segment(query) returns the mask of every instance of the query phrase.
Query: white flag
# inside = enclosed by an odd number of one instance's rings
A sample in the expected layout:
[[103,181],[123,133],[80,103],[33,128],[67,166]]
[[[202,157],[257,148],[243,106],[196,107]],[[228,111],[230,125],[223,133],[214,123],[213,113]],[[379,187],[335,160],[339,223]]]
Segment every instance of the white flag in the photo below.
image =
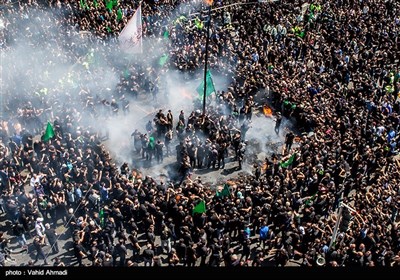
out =
[[118,38],[122,49],[129,52],[136,53],[142,53],[142,21],[141,4],[138,8],[133,16],[128,22],[127,24],[121,32]]

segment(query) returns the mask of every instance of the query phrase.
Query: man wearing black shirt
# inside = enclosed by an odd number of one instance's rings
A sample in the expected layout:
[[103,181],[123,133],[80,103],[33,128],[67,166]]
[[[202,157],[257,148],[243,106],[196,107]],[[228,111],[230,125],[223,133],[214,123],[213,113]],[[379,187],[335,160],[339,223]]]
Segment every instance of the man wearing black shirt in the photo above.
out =
[[155,254],[150,243],[148,243],[146,248],[143,252],[144,264],[144,266],[152,266],[153,260]]
[[39,257],[42,257],[44,260],[44,265],[48,265],[48,263],[46,257],[42,248],[42,244],[41,239],[39,236],[36,236],[34,239],[33,244],[36,251],[37,252],[34,263],[36,263],[39,259]]

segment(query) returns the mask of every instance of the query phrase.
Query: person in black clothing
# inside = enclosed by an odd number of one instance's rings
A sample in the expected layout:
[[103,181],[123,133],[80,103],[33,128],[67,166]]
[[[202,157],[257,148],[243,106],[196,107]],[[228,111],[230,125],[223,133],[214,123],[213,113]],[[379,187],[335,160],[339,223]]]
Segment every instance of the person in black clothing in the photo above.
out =
[[286,152],[289,152],[291,149],[295,136],[293,132],[291,130],[290,132],[286,134],[285,141],[285,148]]
[[57,254],[59,251],[57,239],[58,239],[55,229],[50,228],[50,224],[46,222],[45,227],[45,234],[51,247],[52,251],[53,254]]
[[81,241],[83,238],[80,240],[76,240],[74,243],[74,252],[76,259],[77,257],[78,264],[79,266],[83,266],[82,259],[87,256],[85,248],[82,246]]
[[189,246],[187,246],[186,251],[186,259],[185,266],[191,267],[195,266],[195,265],[197,258],[195,247],[193,242],[190,242]]
[[168,158],[171,153],[170,144],[173,138],[173,133],[172,129],[171,129],[167,131],[165,135],[164,141],[166,149],[166,158],[167,156]]
[[221,258],[221,248],[222,248],[218,239],[214,238],[213,240],[213,244],[210,247],[211,251],[211,255],[209,261],[209,266],[214,267],[218,267],[220,266]]
[[34,263],[35,263],[39,260],[39,256],[40,257],[44,259],[44,265],[48,265],[48,263],[46,257],[42,248],[42,244],[41,239],[39,236],[36,236],[34,239],[33,244],[36,251],[37,252]]
[[23,249],[27,249],[27,242],[25,236],[25,230],[23,225],[18,222],[13,226],[13,232],[14,234],[17,238],[18,242]]
[[137,236],[137,231],[133,230],[135,231],[130,232],[132,233],[128,236],[128,238],[131,243],[133,248],[132,249],[132,255],[131,259],[132,261],[136,261],[136,260],[139,255],[141,248],[139,244],[139,242]]
[[127,249],[125,245],[125,241],[124,239],[120,239],[118,244],[115,246],[114,253],[115,254],[114,259],[114,267],[116,263],[116,258],[119,257],[119,266],[124,266],[125,264],[127,253]]
[[280,112],[278,112],[276,118],[275,123],[276,121],[275,126],[275,128],[274,129],[277,135],[279,135],[280,128],[282,120],[282,117]]
[[148,243],[145,250],[143,252],[144,266],[152,266],[153,262],[153,259],[155,254],[150,243]]
[[205,241],[201,240],[198,244],[197,242],[196,253],[196,255],[201,258],[200,261],[200,266],[205,266],[206,264],[206,259],[209,253],[209,250],[207,246]]
[[158,164],[159,163],[161,162],[162,163],[164,158],[163,153],[163,151],[164,143],[159,140],[158,140],[155,146],[155,153]]

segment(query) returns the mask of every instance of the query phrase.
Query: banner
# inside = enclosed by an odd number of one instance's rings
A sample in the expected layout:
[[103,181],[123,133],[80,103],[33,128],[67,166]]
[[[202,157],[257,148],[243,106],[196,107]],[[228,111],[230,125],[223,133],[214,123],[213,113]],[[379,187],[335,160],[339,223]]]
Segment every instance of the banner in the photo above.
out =
[[118,38],[122,49],[128,52],[135,53],[142,53],[142,18],[141,5],[140,5],[133,16],[128,22],[127,24],[121,32]]
[[[208,70],[207,69],[206,76],[206,96],[208,96],[215,92],[215,89],[211,74],[212,73]],[[201,82],[201,83],[196,89],[199,95],[199,98],[202,99],[204,95],[204,81]]]

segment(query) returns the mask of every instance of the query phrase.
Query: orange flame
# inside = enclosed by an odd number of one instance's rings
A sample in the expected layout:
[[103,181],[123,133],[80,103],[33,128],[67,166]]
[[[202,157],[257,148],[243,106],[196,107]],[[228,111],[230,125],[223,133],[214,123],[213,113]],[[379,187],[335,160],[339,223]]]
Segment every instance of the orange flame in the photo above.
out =
[[213,4],[213,0],[204,0],[204,2],[208,5],[212,5]]
[[265,164],[264,162],[261,168],[263,171],[266,171],[268,167],[268,165],[265,161]]
[[271,117],[272,115],[272,109],[266,105],[264,105],[263,108],[263,112],[266,117]]

